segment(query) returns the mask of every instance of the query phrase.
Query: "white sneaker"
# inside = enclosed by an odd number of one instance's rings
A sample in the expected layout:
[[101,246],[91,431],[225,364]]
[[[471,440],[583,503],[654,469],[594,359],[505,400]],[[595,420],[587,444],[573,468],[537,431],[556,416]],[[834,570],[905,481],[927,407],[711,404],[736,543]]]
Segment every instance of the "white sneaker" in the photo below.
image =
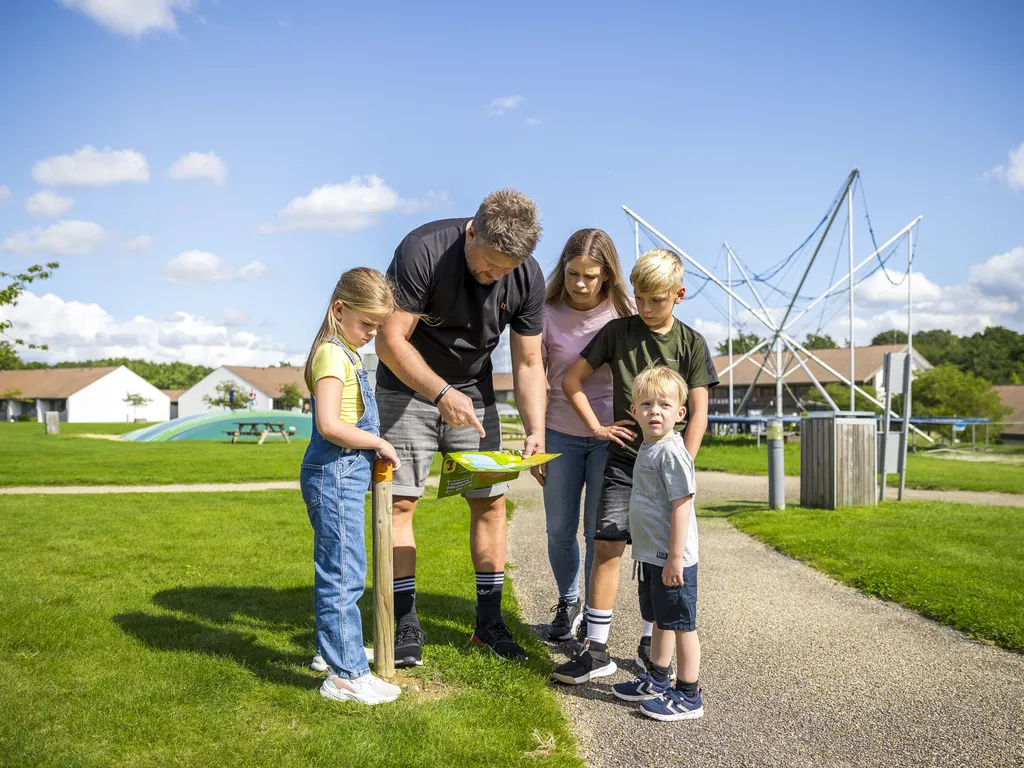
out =
[[325,680],[320,689],[320,694],[326,698],[341,701],[353,700],[365,704],[371,705],[390,702],[398,698],[401,692],[400,687],[386,682],[370,673],[355,679],[345,679],[332,675]]
[[[319,672],[326,672],[328,669],[328,665],[322,656],[318,654],[314,656],[310,664],[310,668],[314,671]],[[373,649],[364,647],[364,651],[368,661],[372,663],[374,658]]]

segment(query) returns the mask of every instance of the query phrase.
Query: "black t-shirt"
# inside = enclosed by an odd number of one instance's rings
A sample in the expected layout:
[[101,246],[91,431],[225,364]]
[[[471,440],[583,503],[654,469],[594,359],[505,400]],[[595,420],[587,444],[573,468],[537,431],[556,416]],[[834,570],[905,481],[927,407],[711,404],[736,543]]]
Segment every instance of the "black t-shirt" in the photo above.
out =
[[[469,270],[465,255],[465,230],[469,217],[431,222],[409,233],[399,245],[387,272],[396,288],[396,296],[401,310],[422,315],[409,340],[431,369],[447,382],[480,404],[494,404],[491,356],[506,325],[522,336],[540,335],[542,331],[545,288],[543,273],[533,257],[528,258],[510,273],[492,285],[481,285]],[[377,370],[377,386],[386,390],[412,392],[382,361]]]
[[[629,410],[632,399],[632,388],[634,380],[641,371],[651,366],[662,365],[679,371],[689,388],[716,386],[719,382],[705,339],[700,333],[674,318],[673,327],[664,334],[654,333],[638,315],[610,320],[591,340],[579,355],[595,370],[605,364],[610,365],[613,381],[613,411],[615,421],[626,419],[635,421]],[[638,425],[633,428],[638,437],[624,448],[609,442],[608,453],[635,458],[643,438]],[[676,430],[682,434],[689,418],[676,424]]]

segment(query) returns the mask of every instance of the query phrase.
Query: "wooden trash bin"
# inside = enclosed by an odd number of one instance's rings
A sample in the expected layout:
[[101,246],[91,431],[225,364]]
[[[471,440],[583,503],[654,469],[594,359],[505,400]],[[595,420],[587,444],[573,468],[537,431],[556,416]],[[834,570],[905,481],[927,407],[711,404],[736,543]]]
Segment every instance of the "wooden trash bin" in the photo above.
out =
[[876,414],[868,412],[828,412],[810,413],[801,420],[801,463],[800,504],[805,507],[829,509],[859,506],[874,506],[877,502]]

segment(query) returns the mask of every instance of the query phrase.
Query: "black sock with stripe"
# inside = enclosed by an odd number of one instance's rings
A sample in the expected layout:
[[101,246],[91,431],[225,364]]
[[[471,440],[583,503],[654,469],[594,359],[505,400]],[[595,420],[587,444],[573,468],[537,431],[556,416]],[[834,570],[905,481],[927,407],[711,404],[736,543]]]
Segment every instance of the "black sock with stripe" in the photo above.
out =
[[499,572],[476,572],[477,612],[477,622],[481,625],[487,625],[501,619],[501,602],[503,589],[504,571]]

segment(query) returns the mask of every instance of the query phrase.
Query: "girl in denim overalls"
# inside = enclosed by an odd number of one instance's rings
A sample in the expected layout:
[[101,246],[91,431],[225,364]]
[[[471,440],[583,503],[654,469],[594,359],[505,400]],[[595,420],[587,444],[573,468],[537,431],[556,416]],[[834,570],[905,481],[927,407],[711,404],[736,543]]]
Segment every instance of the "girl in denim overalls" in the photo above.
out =
[[362,624],[357,602],[364,592],[366,569],[364,534],[364,505],[375,455],[397,467],[399,463],[393,447],[379,436],[379,421],[375,398],[356,350],[372,340],[379,326],[395,311],[395,297],[385,277],[374,269],[358,268],[343,273],[334,290],[326,315],[307,358],[305,377],[311,396],[314,429],[299,472],[301,490],[314,531],[314,601],[318,659],[328,674],[319,692],[328,699],[374,704],[392,701],[401,693],[400,688],[371,675],[363,646]]

